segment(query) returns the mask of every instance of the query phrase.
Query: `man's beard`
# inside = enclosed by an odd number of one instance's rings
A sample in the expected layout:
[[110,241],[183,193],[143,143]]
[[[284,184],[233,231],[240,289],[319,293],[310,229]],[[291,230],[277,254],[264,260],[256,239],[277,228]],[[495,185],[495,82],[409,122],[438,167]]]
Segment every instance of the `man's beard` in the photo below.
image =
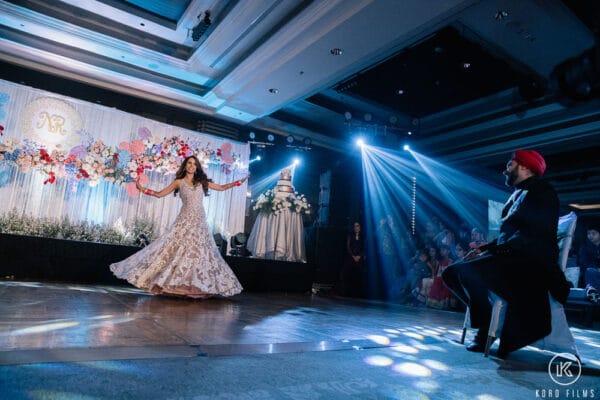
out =
[[518,176],[517,168],[515,168],[511,171],[510,171],[508,175],[506,175],[505,184],[508,186],[514,186],[515,181],[517,180]]

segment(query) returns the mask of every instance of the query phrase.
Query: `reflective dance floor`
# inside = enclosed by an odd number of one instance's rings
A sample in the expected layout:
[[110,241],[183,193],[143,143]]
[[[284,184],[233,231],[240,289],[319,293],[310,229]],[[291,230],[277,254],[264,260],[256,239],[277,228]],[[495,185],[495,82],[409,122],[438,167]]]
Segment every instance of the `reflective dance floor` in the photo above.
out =
[[0,399],[6,399],[326,399],[502,399],[569,398],[600,397],[600,331],[575,326],[571,327],[583,362],[578,371],[581,375],[572,383],[555,382],[548,364],[555,354],[528,348],[513,353],[505,360],[468,352],[458,343],[464,314],[381,302],[356,300],[310,294],[246,293],[227,299],[192,300],[148,295],[128,286],[104,286],[0,281]]

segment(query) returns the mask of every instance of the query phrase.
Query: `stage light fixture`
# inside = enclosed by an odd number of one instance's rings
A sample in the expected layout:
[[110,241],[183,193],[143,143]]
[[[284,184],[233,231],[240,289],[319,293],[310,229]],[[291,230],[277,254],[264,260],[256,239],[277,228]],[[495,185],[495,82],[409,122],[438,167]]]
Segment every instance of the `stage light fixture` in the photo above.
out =
[[356,142],[356,143],[359,147],[363,147],[365,144],[364,140],[361,138],[359,138]]
[[261,156],[260,155],[256,157],[256,160],[259,161],[261,160]]
[[294,166],[296,166],[300,164],[300,159],[298,158],[294,158],[293,163]]
[[403,146],[403,150],[408,151],[410,150],[410,146],[407,144],[406,144]]
[[294,138],[292,135],[288,135],[286,138],[286,142],[290,145],[293,144],[295,139]]
[[144,233],[140,233],[137,237],[135,242],[138,246],[143,247],[144,247],[150,244],[150,240],[149,239]]
[[246,248],[247,240],[247,235],[241,232],[231,237],[230,244],[231,248],[230,253],[231,256],[246,257],[250,255],[250,253]]
[[305,137],[303,140],[303,144],[306,146],[310,146],[312,143],[312,139],[308,137]]
[[256,136],[255,132],[251,131],[250,133],[249,131],[249,137],[252,141],[253,140],[257,137]]
[[269,142],[273,142],[275,138],[273,134],[269,134],[267,137],[267,139]]
[[344,114],[344,118],[348,121],[352,119],[352,114],[348,111],[347,110]]

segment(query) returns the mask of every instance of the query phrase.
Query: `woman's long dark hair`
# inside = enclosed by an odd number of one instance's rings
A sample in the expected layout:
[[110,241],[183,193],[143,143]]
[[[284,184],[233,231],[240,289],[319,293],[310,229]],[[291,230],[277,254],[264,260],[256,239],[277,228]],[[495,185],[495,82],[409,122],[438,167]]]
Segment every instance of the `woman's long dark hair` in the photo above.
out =
[[[207,176],[204,172],[200,163],[197,157],[192,155],[185,158],[181,165],[176,173],[176,179],[183,179],[186,175],[186,171],[185,167],[189,159],[194,159],[196,164],[196,170],[194,174],[193,181],[194,186],[201,184],[204,191],[205,195],[208,195],[208,185],[210,181]],[[176,195],[179,189],[175,189],[174,195]]]

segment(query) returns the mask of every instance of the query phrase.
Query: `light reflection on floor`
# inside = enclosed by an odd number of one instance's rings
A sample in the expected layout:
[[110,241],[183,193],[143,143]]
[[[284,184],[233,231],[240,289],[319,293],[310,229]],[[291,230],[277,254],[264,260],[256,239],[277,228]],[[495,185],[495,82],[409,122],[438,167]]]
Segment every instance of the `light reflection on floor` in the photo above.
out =
[[[55,353],[65,350],[102,349],[105,358],[61,364],[46,363],[28,364],[28,368],[55,370],[67,373],[90,373],[94,370],[114,371],[132,375],[150,373],[132,366],[129,362],[109,358],[126,348],[130,351],[166,346],[164,357],[185,357],[170,354],[168,346],[218,348],[231,355],[278,354],[293,352],[328,352],[332,350],[365,351],[360,357],[362,364],[400,378],[411,385],[410,389],[389,388],[392,398],[432,399],[443,389],[440,382],[456,373],[456,356],[468,358],[495,370],[497,362],[477,354],[467,354],[458,342],[464,314],[393,305],[386,305],[334,298],[299,295],[261,294],[244,294],[231,299],[191,300],[150,296],[135,289],[117,287],[6,282],[0,282],[1,297],[10,298],[11,302],[0,302],[0,358],[9,351],[19,351],[53,349]],[[587,365],[600,368],[600,332],[573,327],[573,333]],[[86,398],[75,393],[34,391],[30,398]],[[483,400],[499,400],[503,397],[486,393],[483,387],[476,398]],[[453,399],[474,398],[459,390],[447,398]]]

